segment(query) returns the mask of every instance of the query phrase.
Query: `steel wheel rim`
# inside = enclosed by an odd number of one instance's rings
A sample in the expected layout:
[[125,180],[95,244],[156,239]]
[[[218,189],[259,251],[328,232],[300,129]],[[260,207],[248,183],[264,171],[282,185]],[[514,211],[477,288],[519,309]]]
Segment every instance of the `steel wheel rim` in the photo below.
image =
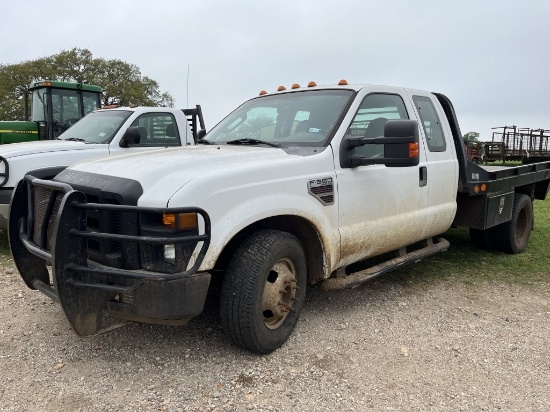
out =
[[268,274],[264,287],[262,298],[262,311],[265,326],[270,329],[277,329],[285,320],[293,309],[296,298],[297,283],[295,266],[291,259],[287,258],[280,258],[273,266]]

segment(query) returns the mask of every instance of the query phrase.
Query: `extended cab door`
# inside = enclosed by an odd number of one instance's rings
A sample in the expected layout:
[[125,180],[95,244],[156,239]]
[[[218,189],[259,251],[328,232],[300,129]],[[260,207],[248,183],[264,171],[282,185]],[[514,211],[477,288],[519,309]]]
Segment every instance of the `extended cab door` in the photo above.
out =
[[109,148],[110,154],[118,154],[148,150],[153,148],[176,147],[182,146],[181,140],[186,141],[186,130],[180,131],[176,120],[173,113],[166,112],[152,112],[140,114],[132,123],[130,127],[138,127],[140,132],[141,138],[139,144],[132,144],[127,147],[120,147],[119,141],[113,141]]
[[[361,166],[350,168],[342,168],[336,155],[335,167],[337,176],[339,203],[339,226],[341,238],[341,267],[365,258],[378,255],[430,237],[431,233],[425,229],[433,217],[427,210],[428,191],[422,171],[426,166],[426,156],[421,144],[419,165],[407,167],[390,167],[380,164]],[[403,89],[370,87],[360,91],[357,97],[361,102],[346,132],[354,136],[373,137],[384,136],[384,123],[388,120],[403,119],[416,119],[414,108]],[[379,157],[383,155],[383,145],[366,145],[354,149],[357,154],[367,157]],[[341,149],[334,147],[335,152]]]
[[427,201],[427,207],[432,218],[429,223],[432,227],[432,231],[443,233],[452,224],[456,211],[456,198],[458,182],[458,163],[450,127],[442,107],[436,97],[431,93],[413,90],[408,90],[409,97],[414,106],[415,113],[420,121],[420,133],[423,137],[422,140],[427,161],[426,165]]

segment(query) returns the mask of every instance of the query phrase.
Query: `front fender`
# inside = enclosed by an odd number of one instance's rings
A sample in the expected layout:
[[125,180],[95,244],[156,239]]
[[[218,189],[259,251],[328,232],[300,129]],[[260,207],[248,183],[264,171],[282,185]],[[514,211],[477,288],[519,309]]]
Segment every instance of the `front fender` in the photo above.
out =
[[259,196],[246,198],[243,202],[230,202],[230,198],[226,198],[221,194],[214,197],[207,210],[212,222],[212,232],[211,243],[204,260],[199,270],[211,270],[222,252],[229,242],[240,232],[251,225],[265,219],[280,216],[293,216],[302,218],[313,226],[319,237],[325,253],[326,269],[329,274],[332,270],[334,262],[339,261],[339,244],[340,240],[337,225],[337,203],[326,207],[312,197],[295,194],[277,194],[277,192],[267,191]]

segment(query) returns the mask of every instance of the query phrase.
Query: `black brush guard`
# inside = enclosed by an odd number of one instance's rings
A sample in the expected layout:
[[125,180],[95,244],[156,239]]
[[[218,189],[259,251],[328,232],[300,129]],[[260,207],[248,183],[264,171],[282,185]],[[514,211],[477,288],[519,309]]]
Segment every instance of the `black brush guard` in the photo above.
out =
[[[93,335],[117,326],[106,314],[126,320],[173,325],[185,324],[188,320],[202,312],[211,274],[197,271],[208,248],[210,237],[210,219],[204,210],[195,208],[161,209],[134,206],[88,203],[84,194],[63,183],[37,179],[28,175],[18,185],[12,198],[9,222],[9,241],[15,264],[21,276],[29,288],[38,290],[59,303],[75,332],[82,336]],[[164,273],[141,270],[127,270],[110,267],[89,261],[87,239],[106,239],[148,245],[186,244],[196,245],[203,242],[190,269],[176,273]],[[174,236],[142,236],[86,231],[86,209],[112,211],[118,213],[176,213],[195,212],[202,217],[204,224],[203,234]],[[41,204],[35,204],[34,192],[38,190],[49,191],[49,196],[41,196]],[[46,262],[51,262],[52,269],[51,281]]]

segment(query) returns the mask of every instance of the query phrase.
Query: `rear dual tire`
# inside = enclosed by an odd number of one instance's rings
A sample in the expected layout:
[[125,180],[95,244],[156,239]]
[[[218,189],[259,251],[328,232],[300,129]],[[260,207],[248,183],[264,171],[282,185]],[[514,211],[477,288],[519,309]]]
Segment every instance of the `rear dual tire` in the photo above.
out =
[[515,194],[511,220],[495,227],[492,237],[494,244],[497,249],[507,253],[514,254],[522,253],[526,249],[533,226],[534,219],[533,210],[533,206],[531,200],[526,194]]
[[526,248],[528,244],[534,221],[533,207],[530,197],[524,194],[515,193],[511,220],[486,230],[470,229],[470,238],[472,243],[477,247],[485,249],[493,249],[512,254],[518,254],[523,252]]

